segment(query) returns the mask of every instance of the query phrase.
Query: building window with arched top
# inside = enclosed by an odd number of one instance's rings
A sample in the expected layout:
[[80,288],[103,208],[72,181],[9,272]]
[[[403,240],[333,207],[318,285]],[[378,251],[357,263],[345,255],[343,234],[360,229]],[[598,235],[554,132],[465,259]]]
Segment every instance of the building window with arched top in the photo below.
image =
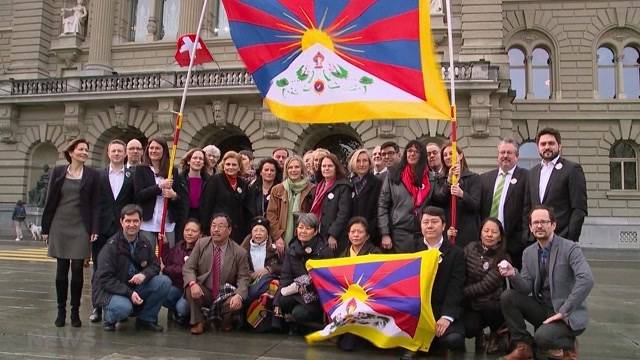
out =
[[525,54],[521,49],[517,48],[511,48],[508,52],[509,61],[510,67],[510,71],[511,87],[516,93],[515,99],[524,99],[526,94],[526,85]]
[[598,90],[599,98],[604,99],[612,99],[616,98],[616,82],[615,65],[616,63],[614,51],[608,47],[603,46],[598,49],[597,54],[598,80]]
[[163,0],[162,19],[162,30],[160,38],[163,40],[173,40],[177,38],[180,14],[180,0]]
[[528,141],[519,145],[519,151],[518,166],[528,169],[532,168],[536,165],[540,163],[541,159],[538,152],[538,148],[536,143],[532,141]]
[[636,47],[626,46],[623,51],[623,71],[624,91],[626,99],[640,99],[640,51]]
[[637,144],[630,141],[618,141],[611,148],[609,156],[610,162],[610,190],[638,190],[638,169]]
[[216,9],[215,19],[216,19],[215,23],[214,32],[215,35],[222,38],[230,38],[230,30],[228,18],[226,12],[222,3],[222,1],[218,1],[218,5]]
[[532,72],[533,98],[540,99],[551,99],[551,70],[550,72],[551,59],[548,51],[542,48],[535,48],[532,53]]

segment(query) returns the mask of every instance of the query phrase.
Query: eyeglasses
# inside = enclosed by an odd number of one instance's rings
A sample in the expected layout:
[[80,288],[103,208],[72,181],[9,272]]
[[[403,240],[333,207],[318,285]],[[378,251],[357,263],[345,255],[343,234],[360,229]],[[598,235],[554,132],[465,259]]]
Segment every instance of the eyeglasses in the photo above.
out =
[[227,226],[229,225],[225,225],[217,224],[219,225],[213,224],[211,226],[212,231],[213,230],[223,230],[229,227]]
[[384,157],[391,156],[395,155],[397,153],[394,151],[383,151],[385,152],[381,152],[380,155]]
[[535,227],[536,226],[545,225],[547,225],[553,222],[550,220],[537,220],[539,221],[535,221],[531,222],[531,225]]

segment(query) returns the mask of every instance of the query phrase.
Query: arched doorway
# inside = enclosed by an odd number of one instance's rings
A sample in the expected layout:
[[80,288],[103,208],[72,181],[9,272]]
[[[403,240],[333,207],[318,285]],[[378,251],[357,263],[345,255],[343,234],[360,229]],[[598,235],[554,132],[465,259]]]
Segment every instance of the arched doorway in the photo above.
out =
[[227,126],[220,128],[211,126],[202,130],[200,136],[194,137],[194,139],[199,138],[203,140],[198,141],[195,145],[201,148],[211,144],[217,146],[223,154],[228,151],[234,151],[238,152],[242,150],[248,150],[253,151],[252,144],[249,138],[238,128],[234,126]]
[[306,129],[303,135],[307,138],[301,144],[301,148],[297,149],[299,154],[307,150],[319,148],[324,148],[336,155],[345,166],[351,153],[355,150],[362,147],[362,142],[353,128],[347,125],[313,125]]
[[131,126],[125,127],[113,127],[107,130],[101,135],[93,146],[92,153],[92,165],[97,168],[104,168],[108,163],[108,159],[106,155],[106,148],[109,142],[115,139],[119,139],[127,143],[133,139],[137,139],[142,143],[143,147],[146,146],[147,140],[146,136],[138,129]]

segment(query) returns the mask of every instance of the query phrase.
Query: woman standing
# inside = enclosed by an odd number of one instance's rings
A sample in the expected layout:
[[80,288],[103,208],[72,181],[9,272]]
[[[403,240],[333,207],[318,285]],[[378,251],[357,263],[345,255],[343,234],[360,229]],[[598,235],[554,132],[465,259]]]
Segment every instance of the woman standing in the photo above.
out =
[[344,170],[337,157],[333,154],[328,154],[320,160],[320,167],[315,177],[318,181],[315,191],[311,212],[317,217],[320,222],[320,236],[327,241],[329,248],[333,251],[336,256],[342,252],[348,246],[346,236],[346,224],[351,216],[352,200],[352,188],[347,179]]
[[422,207],[431,204],[434,184],[430,183],[425,145],[416,140],[412,140],[407,145],[399,164],[388,170],[388,174],[383,183],[380,198],[378,204],[378,221],[381,234],[381,248],[388,251],[392,250],[397,253],[415,252],[418,239],[421,237],[419,223],[419,219]]
[[451,180],[454,175],[458,177],[459,181],[457,185],[441,186],[436,196],[443,206],[447,219],[447,225],[451,225],[450,212],[450,199],[451,195],[457,196],[457,228],[450,227],[447,233],[450,236],[455,236],[457,246],[463,248],[472,241],[477,241],[479,232],[481,187],[479,175],[469,170],[464,154],[461,149],[457,146],[458,160],[458,164],[452,164],[452,145],[449,143],[443,146],[441,156],[442,156],[443,172],[448,175],[447,180],[447,184],[451,184]]
[[256,171],[254,168],[253,162],[255,158],[253,152],[249,150],[243,150],[239,152],[241,156],[243,168],[244,169],[240,176],[241,176],[244,181],[248,184],[252,184],[256,178]]
[[183,200],[183,212],[187,218],[200,219],[200,200],[204,185],[209,176],[206,170],[206,156],[203,150],[196,148],[188,151],[184,156],[181,162],[182,174],[181,172],[182,182],[186,187],[181,191],[187,196]]
[[265,216],[269,204],[271,191],[274,186],[282,181],[282,171],[277,161],[272,158],[267,158],[262,160],[259,164],[255,181],[249,187],[249,193],[248,202],[249,210],[254,217],[259,216]]
[[65,326],[67,294],[69,290],[69,281],[68,274],[71,267],[71,281],[70,285],[71,301],[71,325],[76,328],[81,326],[79,311],[83,285],[83,272],[84,260],[90,256],[90,243],[96,240],[99,229],[98,219],[99,215],[98,199],[99,191],[99,173],[95,170],[84,165],[89,155],[89,143],[84,139],[76,139],[71,141],[65,150],[64,155],[69,165],[55,167],[51,175],[44,209],[42,217],[42,228],[43,238],[48,244],[48,255],[57,259],[56,278],[56,288],[58,311],[55,326],[60,327]]
[[370,240],[374,245],[379,245],[380,241],[378,234],[378,209],[377,205],[382,185],[382,180],[372,174],[372,161],[366,149],[358,149],[353,153],[349,162],[349,169],[351,173],[350,180],[354,190],[353,203],[353,216],[359,216],[364,217],[369,225],[368,232],[370,235]]
[[211,223],[211,215],[218,213],[223,213],[230,217],[232,221],[232,231],[230,237],[238,244],[240,245],[247,233],[246,225],[247,220],[251,218],[247,207],[248,191],[248,185],[239,175],[244,171],[240,155],[234,151],[230,151],[225,153],[218,167],[218,173],[210,177],[205,184],[201,199],[201,223]]
[[177,169],[173,168],[173,180],[167,180],[169,168],[169,150],[166,142],[159,138],[151,138],[148,143],[143,154],[142,165],[138,166],[134,175],[134,192],[136,201],[143,210],[143,214],[140,235],[149,241],[154,252],[160,231],[164,199],[169,199],[168,216],[165,223],[165,234],[164,243],[168,243],[170,248],[175,247],[175,235],[176,223],[181,217],[181,207],[178,195],[180,191],[180,182]]
[[487,353],[492,354],[499,350],[499,339],[498,330],[505,322],[500,305],[500,297],[505,284],[504,279],[499,272],[497,264],[503,260],[511,261],[506,251],[503,226],[497,218],[489,217],[481,223],[480,241],[473,241],[464,248],[466,263],[466,279],[463,291],[466,301],[463,319],[464,319],[466,338],[476,337],[476,351],[480,351],[485,347],[482,346],[483,330],[487,325],[491,330],[489,343],[486,349]]

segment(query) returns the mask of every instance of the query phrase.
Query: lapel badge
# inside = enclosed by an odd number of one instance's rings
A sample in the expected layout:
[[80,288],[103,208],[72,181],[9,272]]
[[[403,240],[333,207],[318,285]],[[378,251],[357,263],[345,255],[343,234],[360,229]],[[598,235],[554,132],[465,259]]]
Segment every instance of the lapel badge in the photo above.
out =
[[270,201],[270,194],[266,196],[266,200],[269,201]]
[[314,250],[310,247],[305,247],[304,251],[305,251],[306,254],[311,254],[313,251]]
[[186,263],[189,257],[190,256],[185,256],[183,260],[184,260],[185,264]]
[[489,268],[489,262],[485,261],[482,266],[483,268],[483,270],[487,271]]
[[356,193],[354,192],[353,191],[351,197],[352,195],[352,199],[355,198]]
[[332,200],[335,196],[333,193],[329,193],[327,196],[329,200]]
[[241,187],[238,187],[237,190],[238,193],[241,194],[243,193],[241,192],[243,192]]
[[439,264],[442,263],[443,259],[443,257],[441,253],[439,256],[438,262]]
[[558,163],[555,165],[555,169],[557,170],[561,170],[563,168],[563,164],[562,163]]
[[518,183],[516,182],[518,182],[516,178],[511,178],[510,183],[514,185]]
[[131,172],[127,170],[126,172],[125,170],[125,177],[129,178],[131,176]]

